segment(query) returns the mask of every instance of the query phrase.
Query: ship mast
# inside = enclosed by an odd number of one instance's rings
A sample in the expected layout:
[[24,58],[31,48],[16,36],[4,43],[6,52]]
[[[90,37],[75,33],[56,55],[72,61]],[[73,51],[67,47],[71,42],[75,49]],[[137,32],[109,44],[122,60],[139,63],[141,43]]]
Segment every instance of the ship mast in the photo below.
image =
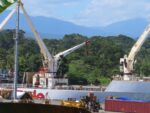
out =
[[18,71],[18,46],[19,32],[19,18],[20,4],[20,0],[17,1],[17,6],[16,21],[16,26],[15,39],[14,37],[15,42],[15,46],[14,57],[15,55],[14,62],[15,62],[14,67],[14,85],[13,98],[14,102],[17,98],[17,85]]

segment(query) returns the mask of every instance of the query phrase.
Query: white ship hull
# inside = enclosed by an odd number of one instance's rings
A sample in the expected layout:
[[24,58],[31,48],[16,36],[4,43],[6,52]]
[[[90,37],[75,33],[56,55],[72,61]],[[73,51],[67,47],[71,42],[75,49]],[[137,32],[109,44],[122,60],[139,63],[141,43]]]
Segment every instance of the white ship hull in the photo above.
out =
[[[68,100],[68,98],[72,98],[78,100],[82,99],[81,98],[81,97],[86,96],[90,93],[92,93],[95,95],[93,96],[99,97],[100,94],[101,96],[102,91],[95,91],[89,90],[91,91],[87,90],[72,90],[56,89],[48,89],[44,88],[46,89],[40,88],[18,88],[18,92],[19,91],[31,92],[34,98],[42,99],[43,98],[54,99],[58,100],[56,99],[60,100],[58,99],[64,100]],[[98,97],[97,99],[99,99]]]

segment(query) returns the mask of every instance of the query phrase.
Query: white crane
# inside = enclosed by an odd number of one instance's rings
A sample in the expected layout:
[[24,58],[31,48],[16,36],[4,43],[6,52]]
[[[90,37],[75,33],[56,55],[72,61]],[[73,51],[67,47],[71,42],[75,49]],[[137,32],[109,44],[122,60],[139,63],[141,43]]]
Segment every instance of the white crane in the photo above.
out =
[[134,45],[131,50],[128,56],[126,55],[125,54],[124,58],[120,58],[121,71],[123,72],[123,79],[126,80],[132,80],[132,75],[134,66],[133,68],[133,66],[135,62],[135,58],[139,51],[140,51],[141,47],[145,41],[148,36],[150,32],[150,24],[149,24],[144,31],[140,37]]
[[[69,49],[59,53],[54,56],[51,55],[46,46],[41,38],[39,34],[35,28],[30,18],[22,4],[20,0],[20,6],[26,19],[28,24],[32,31],[38,44],[40,48],[41,54],[42,54],[44,58],[43,63],[44,67],[48,69],[48,73],[49,72],[53,75],[51,76],[56,76],[56,73],[59,67],[59,61],[63,55],[63,57],[64,57],[69,54],[85,45],[89,43],[89,41],[83,42],[83,43],[73,47]],[[11,18],[13,15],[17,10],[17,8],[14,8],[10,13],[0,25],[0,32],[3,28]]]
[[[48,81],[48,86],[52,88],[55,86],[56,82],[59,82],[59,79],[55,79],[56,75],[56,71],[57,72],[59,67],[60,61],[61,58],[66,56],[67,55],[80,48],[89,43],[89,41],[84,42],[80,44],[69,49],[59,53],[54,56],[51,55],[46,46],[41,38],[39,34],[35,28],[31,20],[23,6],[23,5],[20,0],[19,5],[21,8],[28,24],[32,31],[38,44],[40,48],[40,51],[44,58],[44,59],[43,63],[44,67],[48,69],[48,72],[45,73],[46,76],[47,74],[49,78],[44,78],[45,80],[48,79],[49,83]],[[16,8],[15,8],[2,23],[1,25],[1,29],[0,30],[5,26],[8,21],[16,11],[18,9]],[[61,79],[60,83],[68,83],[68,80],[64,78],[65,79]],[[33,80],[33,84],[35,83],[34,80],[36,80],[36,73]],[[42,80],[42,78],[39,79]],[[62,81],[64,82],[61,82]]]
[[25,10],[23,6],[23,4],[20,5],[26,18],[27,22],[29,25],[32,31],[33,32],[37,42],[41,50],[42,55],[43,53],[44,59],[44,67],[48,68],[48,73],[49,71],[54,78],[56,75],[56,73],[59,67],[59,62],[62,56],[64,57],[69,54],[85,45],[89,43],[89,41],[83,42],[83,43],[69,49],[59,53],[54,56],[51,55],[44,43],[39,34],[36,30],[30,18]]

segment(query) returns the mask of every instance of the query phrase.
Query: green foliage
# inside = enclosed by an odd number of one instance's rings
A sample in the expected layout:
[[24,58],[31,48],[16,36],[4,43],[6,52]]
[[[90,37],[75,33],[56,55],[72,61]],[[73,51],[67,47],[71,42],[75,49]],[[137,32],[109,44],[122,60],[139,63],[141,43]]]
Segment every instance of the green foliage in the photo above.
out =
[[[41,56],[39,52],[39,48],[35,41],[36,40],[30,39],[25,39],[25,35],[24,37],[25,32],[21,30],[19,32],[19,71],[23,71],[21,72],[28,71],[35,71],[40,67],[41,63]],[[5,30],[0,33],[0,68],[6,68],[13,69],[14,67],[14,38],[15,30],[11,30],[7,29],[9,30]]]
[[[120,58],[124,56],[126,54],[128,54],[131,48],[135,42],[136,41],[131,38],[123,35],[115,36],[104,37],[100,36],[95,36],[88,38],[79,34],[71,34],[69,35],[65,35],[63,39],[44,39],[44,41],[50,53],[54,55],[59,52],[65,50],[83,42],[87,40],[91,40],[91,44],[87,46],[85,46],[77,50],[61,60],[60,67],[57,73],[57,74],[61,76],[65,74],[67,74],[70,80],[70,84],[81,84],[79,85],[93,84],[97,85],[102,84],[108,84],[110,81],[113,75],[119,74],[119,62]],[[40,50],[35,40],[29,38],[25,38],[24,34],[26,33],[24,31],[20,31],[19,38],[19,71],[37,71],[37,70],[41,65],[42,67],[42,55],[40,54]],[[14,63],[14,41],[13,39],[15,30],[5,30],[1,32],[0,33],[0,68],[9,68],[13,69]],[[150,40],[148,39],[142,47],[140,51],[136,57],[137,62],[135,65],[135,72],[139,75],[143,74],[141,75],[149,76],[150,74]]]
[[146,75],[144,76],[149,76],[150,74],[150,63],[148,58],[143,60],[140,68],[141,72],[141,74]]
[[100,78],[100,83],[104,85],[108,85],[111,81],[111,79],[109,78],[104,77]]
[[60,61],[62,62],[58,65],[60,65],[58,71],[57,70],[57,74],[59,77],[63,77],[68,71],[68,62],[66,58],[64,58]]

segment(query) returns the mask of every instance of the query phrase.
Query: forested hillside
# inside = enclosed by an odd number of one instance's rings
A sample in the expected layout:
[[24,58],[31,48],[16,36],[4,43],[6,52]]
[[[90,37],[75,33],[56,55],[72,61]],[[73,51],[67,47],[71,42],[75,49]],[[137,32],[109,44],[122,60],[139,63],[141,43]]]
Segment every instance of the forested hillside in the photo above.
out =
[[[135,42],[136,41],[131,38],[123,35],[115,36],[111,36],[107,37],[99,36],[88,37],[77,34],[69,34],[71,35],[66,35],[61,39],[44,39],[44,41],[49,50],[51,54],[55,54],[66,49],[70,48],[87,40],[90,40],[91,44],[83,47],[63,59],[58,72],[61,76],[61,74],[66,74],[70,79],[70,83],[73,84],[106,84],[110,81],[112,76],[118,74],[119,74],[119,62],[120,58],[124,56],[126,54],[128,54],[131,48]],[[20,31],[19,42],[19,71],[22,72],[27,71],[34,72],[38,70],[38,68],[42,66],[42,55],[40,54],[40,50],[34,38],[25,37],[25,33],[24,31]],[[0,68],[6,68],[13,69],[14,61],[14,39],[13,41],[14,34],[14,30],[5,30],[1,32],[0,33]],[[135,71],[138,75],[142,75],[149,76],[150,74],[150,39],[147,39],[137,57],[136,58],[137,62],[135,66]]]

